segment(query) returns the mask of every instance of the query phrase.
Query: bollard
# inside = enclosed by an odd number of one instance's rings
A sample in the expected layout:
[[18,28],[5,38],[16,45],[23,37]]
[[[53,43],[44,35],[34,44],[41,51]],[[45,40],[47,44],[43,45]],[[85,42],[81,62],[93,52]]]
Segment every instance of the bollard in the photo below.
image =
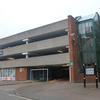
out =
[[83,78],[84,82],[84,88],[86,88],[86,78],[85,77]]
[[98,77],[96,77],[96,88],[98,88]]

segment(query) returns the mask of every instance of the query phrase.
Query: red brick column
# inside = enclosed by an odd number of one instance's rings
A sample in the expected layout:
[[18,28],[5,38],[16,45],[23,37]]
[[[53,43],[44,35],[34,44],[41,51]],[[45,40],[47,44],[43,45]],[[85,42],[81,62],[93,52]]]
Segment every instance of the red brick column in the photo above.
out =
[[79,62],[79,58],[78,51],[79,53],[78,44],[78,37],[77,26],[77,22],[72,16],[68,16],[68,27],[69,41],[69,47],[70,57],[70,61],[74,64],[72,65],[71,66],[71,81],[73,82],[77,82],[79,80],[79,76],[78,78],[79,74],[77,73],[79,73],[78,69],[79,71],[79,64],[80,66]]
[[16,68],[16,80],[19,81],[27,80],[28,78],[28,68]]

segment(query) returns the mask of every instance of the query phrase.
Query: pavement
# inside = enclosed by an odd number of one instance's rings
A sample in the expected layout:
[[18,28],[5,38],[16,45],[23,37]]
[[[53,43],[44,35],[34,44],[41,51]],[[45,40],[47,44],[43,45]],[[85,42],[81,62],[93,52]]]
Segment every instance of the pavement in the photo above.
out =
[[[0,86],[0,100],[74,100],[72,99],[79,100],[100,100],[100,82],[99,84],[99,88],[97,89],[95,85],[95,83],[87,83],[87,87],[85,88],[83,87],[83,83],[70,83],[66,81],[58,81],[54,80],[56,81],[42,82],[33,82],[35,81],[26,82],[18,84],[8,85]],[[12,98],[10,99],[1,99],[5,94],[5,97],[8,96],[8,98]],[[3,92],[3,95],[1,95],[1,92]]]
[[9,85],[13,85],[26,83],[31,83],[34,82],[30,80],[24,81],[17,81],[9,80],[11,81],[6,80],[8,81],[4,80],[2,81],[0,81],[0,86]]
[[33,100],[31,99],[26,98],[24,97],[18,96],[11,94],[8,93],[4,91],[0,91],[0,100]]
[[18,81],[13,82],[15,81],[0,81],[0,100],[31,100],[33,99],[26,98],[22,96],[15,95],[14,91],[18,88],[22,87],[23,86],[30,85],[28,84],[32,82],[28,81],[25,81],[27,82],[23,81],[17,82]]
[[78,100],[100,100],[100,83],[99,86],[98,90],[95,86],[95,83],[88,83],[86,88],[84,88],[82,83],[71,83],[64,81],[56,81],[52,82],[47,82],[49,83],[43,82],[41,83],[31,84],[27,86],[17,89],[16,89],[15,93],[16,91],[16,95],[22,96],[28,98],[32,99],[33,100],[75,100],[73,99]]

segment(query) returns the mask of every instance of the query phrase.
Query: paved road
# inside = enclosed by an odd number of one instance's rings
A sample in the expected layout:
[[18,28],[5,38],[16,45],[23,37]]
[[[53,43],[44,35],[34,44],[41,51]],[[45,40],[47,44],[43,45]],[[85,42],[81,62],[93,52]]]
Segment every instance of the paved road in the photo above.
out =
[[99,88],[97,89],[96,90],[94,82],[93,84],[88,83],[88,84],[87,88],[84,88],[82,83],[75,83],[71,84],[68,82],[54,82],[52,83],[43,83],[32,85],[26,86],[22,88],[17,89],[16,91],[18,94],[19,95],[29,98],[31,98],[33,100],[100,100],[100,85],[99,83]]
[[[2,85],[0,84],[0,100],[32,100],[33,99],[25,98],[25,97],[19,96],[15,94],[15,92],[14,92],[17,88],[21,88],[31,84],[32,83],[28,84],[27,82],[20,84],[19,83],[18,84],[14,84],[14,85]],[[12,82],[10,82],[11,84]],[[1,82],[0,82],[1,83]],[[2,83],[3,83],[3,82]]]
[[[72,99],[77,100],[100,100],[100,85],[99,83],[99,88],[97,89],[96,90],[94,82],[93,84],[88,83],[87,88],[84,88],[82,83],[74,83],[70,84],[69,82],[63,81],[55,81],[53,82],[48,82],[50,83],[44,82],[37,82],[21,84],[12,85],[4,86],[0,86],[0,100],[30,100],[30,99],[32,100],[74,100]],[[27,98],[31,98],[29,99]],[[12,95],[13,94],[15,95]],[[26,98],[23,98],[24,97]]]
[[23,97],[22,97],[11,94],[9,94],[9,93],[2,90],[2,92],[0,89],[0,100],[31,100]]

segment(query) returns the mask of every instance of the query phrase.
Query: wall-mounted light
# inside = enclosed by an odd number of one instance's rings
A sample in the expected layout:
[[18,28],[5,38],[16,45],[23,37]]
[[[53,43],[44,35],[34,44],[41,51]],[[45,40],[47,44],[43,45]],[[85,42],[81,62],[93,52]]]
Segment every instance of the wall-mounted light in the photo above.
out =
[[24,39],[21,41],[25,42],[29,40],[30,39]]
[[29,40],[30,39],[24,39],[21,41],[26,42],[27,45]]
[[27,55],[28,53],[29,52],[26,52],[22,53],[22,55]]
[[22,53],[23,56],[24,54],[27,60],[28,57],[28,52],[24,52],[25,53]]
[[57,50],[58,53],[63,53],[63,51],[61,50]]
[[63,67],[67,67],[69,65],[65,64],[63,65],[61,66]]
[[69,48],[69,45],[64,46],[67,48]]

